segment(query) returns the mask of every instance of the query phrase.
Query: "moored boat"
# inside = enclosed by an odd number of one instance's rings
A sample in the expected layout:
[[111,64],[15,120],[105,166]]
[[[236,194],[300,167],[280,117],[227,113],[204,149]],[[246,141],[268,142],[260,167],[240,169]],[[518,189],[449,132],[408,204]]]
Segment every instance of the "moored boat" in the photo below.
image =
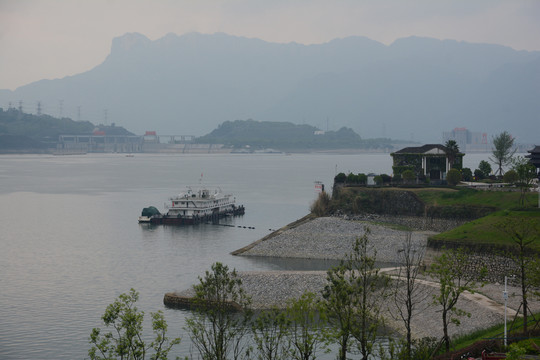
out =
[[141,223],[162,224],[169,225],[184,225],[197,224],[203,222],[214,222],[225,216],[232,216],[243,215],[245,211],[244,206],[235,204],[236,200],[232,195],[223,193],[219,187],[188,187],[185,191],[168,199],[165,204],[166,214],[162,214],[154,207],[144,208],[138,222]]

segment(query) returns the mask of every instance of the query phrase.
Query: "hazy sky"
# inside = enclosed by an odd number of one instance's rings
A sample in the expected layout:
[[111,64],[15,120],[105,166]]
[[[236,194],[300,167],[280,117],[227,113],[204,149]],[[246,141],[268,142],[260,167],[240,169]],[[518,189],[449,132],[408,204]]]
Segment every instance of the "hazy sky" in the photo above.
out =
[[323,43],[335,38],[358,35],[389,44],[396,39],[413,35],[478,43],[492,43],[506,45],[518,50],[540,50],[540,0],[279,0],[6,0],[0,0],[0,89],[13,89],[37,80],[60,78],[88,70],[101,63],[109,53],[112,39],[128,32],[139,32],[154,41],[170,32],[180,35],[190,32],[212,33],[220,32],[274,42]]

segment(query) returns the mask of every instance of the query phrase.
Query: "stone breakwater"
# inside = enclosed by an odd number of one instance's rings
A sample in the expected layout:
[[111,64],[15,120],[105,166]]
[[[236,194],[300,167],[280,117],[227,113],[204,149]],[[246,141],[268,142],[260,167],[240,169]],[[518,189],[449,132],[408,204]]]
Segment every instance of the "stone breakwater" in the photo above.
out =
[[[285,309],[287,301],[294,299],[298,299],[303,293],[308,292],[320,293],[326,284],[326,271],[266,271],[264,272],[238,272],[238,275],[242,282],[242,286],[245,290],[252,300],[252,308],[256,310],[269,309],[276,307]],[[170,293],[166,294],[164,301],[166,305],[173,307],[189,307],[189,299],[196,295],[192,288],[180,292]]]
[[[347,254],[351,253],[355,239],[365,234],[366,226],[370,231],[369,237],[372,255],[376,251],[376,261],[389,263],[396,262],[399,250],[403,248],[403,244],[409,232],[382,225],[378,225],[364,221],[351,221],[336,217],[320,217],[300,224],[285,231],[279,231],[273,236],[266,237],[264,241],[257,242],[254,246],[246,248],[242,251],[235,252],[236,255],[249,256],[262,256],[292,258],[327,259],[339,260],[345,259]],[[428,235],[435,233],[426,231],[411,231],[412,241],[415,246],[426,247]]]
[[[326,284],[326,271],[269,271],[267,272],[239,272],[238,275],[246,292],[252,299],[252,309],[257,310],[269,309],[274,307],[285,308],[288,301],[299,298],[306,291],[312,292],[320,298]],[[480,290],[482,294],[464,294],[458,302],[457,307],[472,314],[471,318],[462,316],[460,326],[450,325],[449,330],[451,335],[467,333],[504,321],[504,308],[502,304],[502,286],[498,284],[489,284]],[[439,308],[433,305],[432,300],[437,290],[437,284],[429,280],[419,285],[420,291],[419,299],[416,304],[416,312],[412,321],[412,328],[414,336],[418,338],[430,336],[435,337],[442,337],[441,316]],[[383,306],[383,315],[388,326],[400,332],[404,325],[397,316],[397,304],[388,296]],[[191,288],[180,292],[166,294],[164,301],[167,306],[175,307],[175,301],[185,302],[189,305],[188,299],[194,296],[194,292]],[[509,319],[513,319],[514,312],[511,310],[519,308],[519,289],[511,284],[509,288]],[[537,303],[532,311],[539,311],[540,307]],[[389,291],[393,291],[396,283],[394,281]],[[392,271],[388,271],[391,276]],[[182,307],[187,307],[184,303]]]

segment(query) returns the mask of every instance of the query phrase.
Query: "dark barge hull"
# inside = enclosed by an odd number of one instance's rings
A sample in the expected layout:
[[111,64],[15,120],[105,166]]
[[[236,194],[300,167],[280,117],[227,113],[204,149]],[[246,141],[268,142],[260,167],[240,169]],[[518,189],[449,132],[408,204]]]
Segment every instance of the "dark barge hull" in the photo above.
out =
[[215,213],[215,214],[198,217],[171,216],[165,215],[155,215],[150,218],[150,223],[154,225],[193,225],[203,223],[214,223],[218,222],[220,218],[228,216],[237,216],[244,215],[245,211],[244,206],[238,206],[233,211],[222,213]]

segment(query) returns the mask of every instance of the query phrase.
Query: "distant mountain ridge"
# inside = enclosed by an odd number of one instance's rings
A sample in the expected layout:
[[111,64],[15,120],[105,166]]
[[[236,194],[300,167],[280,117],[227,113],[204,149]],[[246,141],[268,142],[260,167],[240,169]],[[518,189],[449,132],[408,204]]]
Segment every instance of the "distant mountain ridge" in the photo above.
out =
[[39,101],[54,107],[61,99],[67,116],[80,106],[82,121],[103,122],[103,112],[109,120],[140,134],[147,130],[155,130],[162,134],[204,135],[226,120],[250,119],[312,125],[322,129],[336,130],[342,127],[351,128],[363,138],[388,138],[440,142],[442,133],[457,127],[467,127],[472,131],[487,132],[490,137],[506,129],[521,142],[539,142],[531,130],[537,124],[540,110],[540,52],[516,51],[508,47],[415,37],[400,39],[388,46],[364,37],[350,37],[316,45],[280,44],[233,36],[221,33],[210,35],[191,33],[180,36],[170,34],[153,41],[140,34],[131,33],[113,39],[110,54],[103,63],[84,73],[55,80],[43,80],[20,87],[14,91],[0,90],[0,106],[6,107],[9,101],[15,106],[20,99],[26,104],[34,104]]

